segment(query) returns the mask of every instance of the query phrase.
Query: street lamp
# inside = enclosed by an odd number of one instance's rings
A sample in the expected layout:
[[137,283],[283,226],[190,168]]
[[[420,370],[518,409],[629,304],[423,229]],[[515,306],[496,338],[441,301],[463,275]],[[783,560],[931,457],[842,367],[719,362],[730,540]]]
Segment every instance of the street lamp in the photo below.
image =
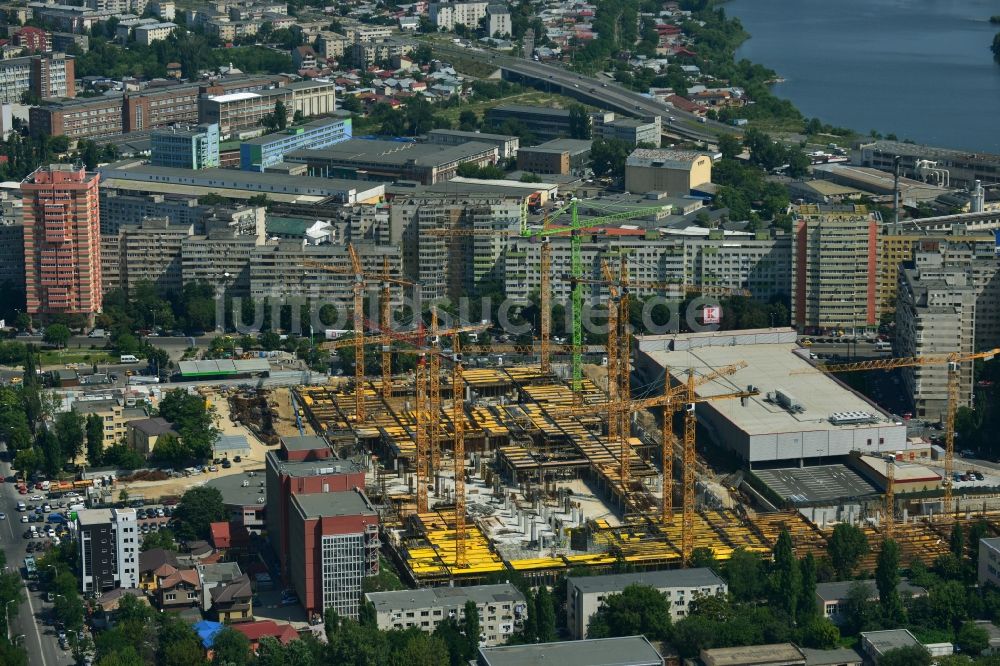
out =
[[9,609],[11,603],[14,603],[18,600],[14,599],[6,601],[5,608],[6,625],[7,631],[7,636],[8,642],[11,642],[11,635],[10,616]]

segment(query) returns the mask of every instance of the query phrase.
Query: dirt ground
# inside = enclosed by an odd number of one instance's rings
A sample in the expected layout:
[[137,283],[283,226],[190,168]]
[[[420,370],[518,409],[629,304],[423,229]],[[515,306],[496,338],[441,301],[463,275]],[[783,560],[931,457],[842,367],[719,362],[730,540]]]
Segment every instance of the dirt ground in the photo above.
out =
[[[274,390],[268,395],[268,405],[277,412],[278,418],[273,419],[272,426],[279,436],[295,436],[299,434],[291,399],[291,390],[285,386]],[[302,424],[306,434],[311,435],[316,434],[307,420],[303,417]]]
[[216,412],[216,425],[224,435],[244,435],[251,446],[251,456],[242,458],[241,463],[235,463],[228,469],[218,466],[218,472],[208,472],[188,477],[173,478],[162,481],[143,481],[132,483],[119,483],[115,493],[125,487],[131,496],[143,495],[147,500],[164,496],[180,495],[190,488],[202,485],[211,479],[234,474],[240,474],[249,470],[259,470],[264,468],[264,457],[268,449],[249,429],[231,420],[228,400],[216,393],[212,393],[208,396]]

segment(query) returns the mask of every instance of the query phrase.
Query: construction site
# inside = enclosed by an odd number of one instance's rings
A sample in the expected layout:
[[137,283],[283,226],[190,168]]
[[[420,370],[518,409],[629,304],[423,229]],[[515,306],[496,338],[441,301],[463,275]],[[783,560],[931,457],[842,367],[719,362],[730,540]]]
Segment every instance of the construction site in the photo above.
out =
[[[586,278],[578,261],[572,265],[572,342],[552,344],[548,234],[572,233],[574,253],[579,249],[578,231],[593,223],[575,219],[571,225],[530,231],[541,243],[541,337],[529,344],[481,346],[469,344],[489,323],[442,327],[432,309],[426,321],[405,333],[392,331],[390,305],[411,283],[388,273],[365,273],[354,252],[354,336],[326,344],[328,348],[353,347],[354,359],[364,359],[366,345],[381,353],[381,375],[366,375],[364,363],[354,363],[354,377],[292,389],[291,407],[296,429],[325,436],[339,456],[360,455],[370,463],[366,491],[380,512],[386,554],[413,585],[476,584],[514,571],[540,584],[577,567],[652,569],[689,566],[697,556],[726,560],[737,549],[769,553],[783,528],[790,532],[798,554],[821,554],[836,522],[846,520],[861,526],[873,545],[890,536],[900,544],[902,561],[931,561],[947,551],[952,521],[988,520],[991,534],[1000,534],[1000,507],[972,493],[952,497],[954,407],[948,427],[944,474],[934,474],[917,501],[896,496],[894,479],[923,479],[905,471],[920,446],[908,440],[903,425],[801,353],[793,329],[633,337],[627,318],[630,283],[625,259],[619,268],[602,261],[599,277]],[[607,329],[600,362],[585,365],[581,315],[584,285],[599,286],[606,297]],[[945,362],[954,377],[961,363],[988,358],[984,353],[968,358],[899,359],[834,368],[841,373]],[[678,300],[691,291],[712,295],[710,288],[667,283],[651,286]],[[379,293],[380,322],[365,320],[362,301],[370,290]],[[391,372],[394,354],[418,355],[414,373]],[[718,475],[704,454],[711,450],[737,463]],[[465,355],[496,358],[494,367],[464,368]],[[467,240],[476,229],[440,231]],[[794,398],[787,387],[793,385],[805,400]],[[770,478],[755,468],[775,468]],[[847,461],[867,463],[852,471]],[[510,364],[511,357],[532,360]]]

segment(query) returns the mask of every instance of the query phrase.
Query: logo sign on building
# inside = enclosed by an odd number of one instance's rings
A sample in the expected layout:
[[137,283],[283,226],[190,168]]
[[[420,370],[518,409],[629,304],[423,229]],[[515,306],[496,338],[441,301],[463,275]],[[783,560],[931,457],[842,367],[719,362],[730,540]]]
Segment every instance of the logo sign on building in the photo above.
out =
[[703,310],[703,324],[721,324],[721,306],[715,305],[710,306],[705,306]]

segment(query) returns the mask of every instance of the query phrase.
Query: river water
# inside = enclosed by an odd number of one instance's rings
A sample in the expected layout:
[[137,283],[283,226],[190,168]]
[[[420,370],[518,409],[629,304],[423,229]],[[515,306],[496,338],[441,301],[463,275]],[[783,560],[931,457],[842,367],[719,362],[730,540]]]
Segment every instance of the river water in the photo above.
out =
[[920,143],[1000,154],[1000,66],[993,59],[990,45],[1000,26],[989,24],[989,16],[1000,14],[1000,0],[732,0],[722,5],[728,15],[738,17],[752,37],[738,51],[736,56],[773,68],[785,81],[774,86],[774,93],[793,102],[804,115],[866,134],[872,129]]

